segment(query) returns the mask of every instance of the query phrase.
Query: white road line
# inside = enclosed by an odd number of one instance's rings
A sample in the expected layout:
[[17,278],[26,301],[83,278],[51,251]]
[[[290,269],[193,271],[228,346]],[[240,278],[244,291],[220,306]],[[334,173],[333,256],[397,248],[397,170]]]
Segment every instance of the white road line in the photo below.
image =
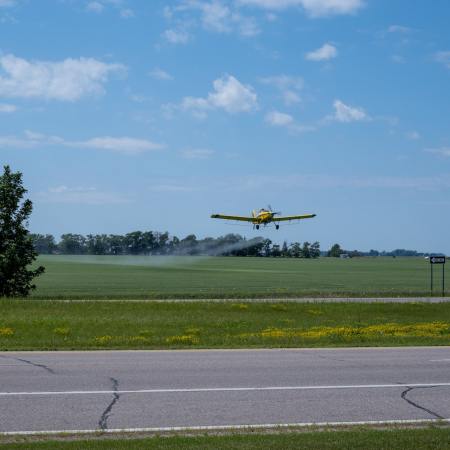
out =
[[0,432],[0,436],[17,435],[40,435],[63,434],[73,434],[124,433],[139,433],[152,432],[156,433],[165,432],[213,431],[228,430],[249,430],[266,429],[289,428],[326,427],[334,427],[359,426],[366,425],[370,426],[383,425],[406,425],[440,423],[445,424],[450,423],[450,418],[444,419],[399,419],[379,421],[330,422],[304,422],[296,423],[262,424],[224,425],[200,426],[157,427],[149,428],[134,428],[112,429],[62,430],[31,431],[14,431]]
[[450,358],[448,359],[435,359],[429,361],[431,362],[450,362]]
[[450,386],[450,382],[446,383],[422,383],[400,384],[345,385],[306,386],[277,386],[255,387],[230,387],[208,388],[186,388],[164,389],[116,390],[66,391],[35,391],[13,392],[0,392],[0,397],[15,396],[52,396],[75,395],[100,395],[123,394],[147,394],[170,393],[191,393],[214,392],[241,392],[264,391],[279,391],[314,390],[354,389],[400,388],[409,387],[445,387]]

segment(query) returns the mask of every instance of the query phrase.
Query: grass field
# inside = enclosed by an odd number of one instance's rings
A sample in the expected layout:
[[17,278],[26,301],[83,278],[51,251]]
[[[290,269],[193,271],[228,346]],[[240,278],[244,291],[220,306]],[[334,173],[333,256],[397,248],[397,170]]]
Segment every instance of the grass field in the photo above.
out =
[[[203,257],[59,256],[41,256],[38,261],[46,267],[46,273],[36,281],[38,288],[33,294],[33,298],[52,299],[58,298],[83,299],[226,298],[262,298],[318,296],[429,296],[429,263],[421,258],[357,258],[344,260],[332,258],[320,258],[316,260],[271,258]],[[436,293],[440,293],[440,272],[436,270]]]
[[450,428],[426,428],[424,429],[382,430],[363,429],[347,431],[289,432],[274,434],[236,434],[217,436],[189,436],[155,437],[144,439],[115,439],[66,441],[26,442],[18,443],[0,444],[0,449],[17,450],[52,450],[56,449],[67,450],[126,450],[199,449],[207,450],[232,449],[240,450],[267,449],[279,450],[292,449],[324,450],[347,449],[374,450],[408,449],[425,450],[450,449]]
[[404,304],[372,303],[321,303],[217,302],[198,301],[194,302],[140,302],[122,301],[106,302],[90,301],[0,300],[0,350],[114,349],[221,348],[321,347],[358,346],[429,345],[450,345],[450,303],[408,303]]

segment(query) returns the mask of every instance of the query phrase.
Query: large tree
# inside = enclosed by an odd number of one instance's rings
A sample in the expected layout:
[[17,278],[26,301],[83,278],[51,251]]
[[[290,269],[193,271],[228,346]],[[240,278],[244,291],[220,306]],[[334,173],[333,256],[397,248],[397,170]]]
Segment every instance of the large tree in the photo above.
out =
[[28,267],[36,259],[37,255],[30,235],[27,229],[29,217],[32,211],[32,201],[22,199],[27,191],[23,186],[21,172],[12,173],[9,166],[4,166],[4,173],[0,177],[0,296],[15,297],[26,297],[34,287],[33,279],[43,273],[45,269],[41,266],[33,270]]
[[334,244],[328,252],[328,256],[331,257],[340,257],[340,256],[343,252],[343,251],[338,243]]

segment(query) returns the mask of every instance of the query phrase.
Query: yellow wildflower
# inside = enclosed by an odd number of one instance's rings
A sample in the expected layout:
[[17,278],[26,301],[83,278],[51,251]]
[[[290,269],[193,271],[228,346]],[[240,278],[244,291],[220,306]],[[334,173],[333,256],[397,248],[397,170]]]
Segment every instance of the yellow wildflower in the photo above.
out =
[[6,337],[13,336],[14,334],[14,330],[12,328],[8,327],[2,327],[4,328],[0,328],[0,336],[4,336]]

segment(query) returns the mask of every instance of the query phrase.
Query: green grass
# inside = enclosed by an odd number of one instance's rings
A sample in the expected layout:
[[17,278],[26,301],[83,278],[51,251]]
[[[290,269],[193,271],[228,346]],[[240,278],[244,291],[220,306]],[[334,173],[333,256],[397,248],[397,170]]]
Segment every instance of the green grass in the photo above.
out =
[[118,439],[62,441],[31,442],[0,444],[0,449],[17,450],[25,449],[36,450],[48,450],[52,449],[71,450],[112,450],[133,449],[138,450],[181,449],[185,450],[194,449],[208,450],[231,449],[247,450],[260,449],[284,450],[291,449],[325,450],[340,449],[382,450],[401,449],[429,450],[450,449],[450,433],[449,428],[426,428],[424,429],[412,429],[376,430],[364,429],[348,431],[286,432],[275,434],[236,434],[217,436],[189,436],[155,437],[143,439]]
[[[429,263],[422,258],[357,258],[346,260],[331,258],[320,258],[316,260],[273,258],[197,257],[60,256],[41,256],[38,261],[46,267],[46,272],[37,282],[38,289],[33,293],[33,297],[42,299],[67,298],[111,299],[198,298],[250,298],[324,296],[429,296]],[[440,271],[436,270],[436,294],[440,285]]]
[[106,302],[90,301],[0,300],[0,350],[112,349],[216,348],[257,348],[280,347],[431,345],[450,345],[450,303],[408,303],[404,304],[374,303],[282,303],[256,302],[240,303],[231,301],[223,302],[138,302],[124,301]]

